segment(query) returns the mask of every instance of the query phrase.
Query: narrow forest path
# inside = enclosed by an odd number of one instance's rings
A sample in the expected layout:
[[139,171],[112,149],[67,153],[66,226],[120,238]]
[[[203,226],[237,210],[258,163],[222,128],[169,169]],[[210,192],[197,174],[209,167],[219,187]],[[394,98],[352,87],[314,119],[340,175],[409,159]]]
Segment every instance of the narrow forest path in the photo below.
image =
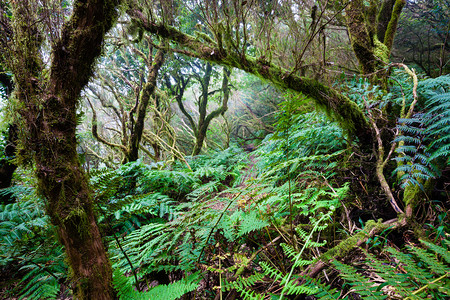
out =
[[255,155],[251,154],[253,155],[249,155],[249,159],[250,163],[249,164],[243,171],[245,174],[242,178],[241,183],[237,186],[243,188],[248,186],[248,180],[251,179],[256,178],[257,174],[257,173],[254,167],[256,163],[256,160]]
[[[222,210],[226,207],[229,206],[227,210],[232,211],[236,210],[239,207],[243,207],[249,201],[248,197],[245,192],[253,183],[250,181],[257,177],[257,172],[255,168],[256,160],[255,155],[251,154],[249,157],[249,163],[242,171],[243,175],[241,176],[239,184],[234,188],[240,190],[237,192],[231,192],[227,189],[223,191],[218,193],[209,207],[216,210]],[[228,201],[223,201],[224,197],[231,200],[237,200],[234,205],[229,203]]]

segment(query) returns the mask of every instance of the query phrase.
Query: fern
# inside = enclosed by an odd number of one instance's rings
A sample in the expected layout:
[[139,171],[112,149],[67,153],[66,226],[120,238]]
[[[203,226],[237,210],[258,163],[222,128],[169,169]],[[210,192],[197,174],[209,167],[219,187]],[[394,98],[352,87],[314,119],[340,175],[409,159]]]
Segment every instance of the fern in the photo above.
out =
[[238,236],[243,236],[249,233],[250,232],[259,230],[269,225],[269,222],[268,222],[260,217],[262,216],[256,211],[250,211],[250,212],[243,215],[242,221],[239,227],[238,228]]
[[0,264],[7,267],[13,261],[17,262],[20,269],[27,273],[18,282],[15,293],[21,299],[55,299],[61,288],[61,284],[64,283],[67,272],[67,267],[64,262],[64,256],[62,247],[58,245],[57,240],[54,234],[54,230],[50,224],[49,219],[44,212],[42,200],[38,198],[34,189],[30,187],[17,185],[7,189],[12,193],[18,202],[0,206]]
[[[308,113],[294,115],[283,123],[279,125],[281,131],[274,135],[268,135],[263,141],[261,146],[255,153],[261,158],[257,165],[264,173],[268,171],[272,174],[278,173],[278,176],[285,178],[290,174],[291,178],[295,178],[299,171],[303,171],[305,166],[305,162],[317,161],[321,155],[327,155],[334,152],[337,153],[343,149],[346,143],[342,131],[336,124],[329,121],[323,115],[315,113]],[[328,166],[324,162],[322,166]],[[287,123],[292,125],[287,127]]]
[[[34,259],[33,263],[29,263],[21,267],[22,270],[26,270],[27,274],[19,281],[23,286],[19,293],[19,299],[55,299],[61,288],[61,284],[67,271],[67,268],[64,263],[62,254],[49,263],[46,257],[42,257],[38,259]],[[45,267],[41,266],[45,264]]]
[[265,297],[262,295],[260,295],[253,291],[249,291],[244,288],[237,286],[236,289],[241,295],[242,299],[245,300],[263,300]]
[[398,142],[400,146],[396,150],[396,152],[401,154],[394,159],[398,162],[397,168],[392,172],[403,174],[400,178],[402,182],[402,187],[404,188],[408,185],[417,185],[422,186],[421,182],[424,182],[429,179],[437,176],[437,168],[430,158],[430,154],[426,146],[428,138],[424,118],[422,114],[416,114],[413,118],[407,119],[400,119],[398,123],[403,123],[398,128],[403,134],[397,137],[393,142]]
[[430,109],[428,113],[431,116],[427,122],[428,126],[428,134],[435,138],[430,144],[430,148],[434,148],[430,160],[441,158],[446,158],[448,162],[448,157],[450,157],[450,93],[445,93],[436,95],[430,99],[428,106]]
[[[429,79],[421,81],[418,89],[422,105],[418,105],[424,110],[408,119],[399,119],[399,124],[398,129],[402,134],[396,138],[395,142],[398,142],[400,146],[396,150],[400,155],[396,158],[398,165],[394,172],[400,174],[403,188],[407,185],[420,185],[429,179],[439,176],[439,169],[448,164],[450,152],[450,92],[449,75],[433,79]],[[412,98],[407,93],[406,97]]]
[[[30,246],[34,243],[33,239],[40,236],[49,234],[49,219],[44,213],[42,206],[33,201],[25,200],[25,197],[24,200],[18,202],[5,205],[0,205],[0,251],[2,258],[8,258],[1,263],[7,263],[9,257],[15,256],[20,254],[24,247]],[[17,192],[15,196],[16,198],[19,194]],[[33,195],[33,192],[28,195]]]
[[128,300],[128,299],[139,300],[139,299],[172,300],[178,299],[187,293],[188,293],[197,289],[200,279],[200,275],[198,272],[187,276],[183,279],[167,285],[159,285],[144,292],[139,292],[134,289],[134,283],[132,282],[132,278],[126,277],[118,270],[114,270],[113,284],[118,293],[119,299]]
[[[294,270],[298,268],[313,263],[314,260],[304,259],[303,256],[306,249],[323,246],[326,242],[314,242],[312,239],[314,233],[323,231],[328,226],[326,221],[330,218],[333,212],[331,209],[327,214],[321,214],[318,219],[311,218],[312,228],[309,233],[297,227],[298,239],[302,240],[303,244],[301,250],[297,252],[293,247],[285,244],[280,244],[287,256],[291,259],[292,263],[290,272],[286,274],[277,269],[266,261],[259,262],[264,276],[271,278],[274,282],[282,287],[280,298],[278,299],[282,299],[284,295],[301,295],[299,294],[313,295],[322,292],[322,297],[325,299],[331,295],[335,294],[335,292],[318,284],[314,281],[310,280],[300,283],[303,280],[293,275]],[[227,288],[232,287],[241,293],[241,297],[259,297],[263,298],[268,294],[256,294],[252,291],[248,291],[248,287],[262,280],[258,274],[248,277],[238,277],[235,282],[227,282]]]
[[[450,274],[448,249],[423,241],[421,242],[428,248],[424,249],[414,246],[408,247],[410,253],[406,254],[393,248],[388,248],[387,250],[397,262],[396,263],[380,261],[368,253],[366,264],[384,281],[381,286],[372,282],[353,267],[335,261],[333,263],[340,272],[342,277],[350,284],[353,292],[359,295],[364,299],[382,299],[387,297],[382,287],[388,287],[395,292],[396,297],[404,299],[426,299],[430,298],[437,299],[444,299],[449,297],[450,293],[450,283],[449,276]],[[438,255],[442,255],[440,260]],[[450,243],[445,241],[447,245]],[[447,263],[443,262],[443,258]]]

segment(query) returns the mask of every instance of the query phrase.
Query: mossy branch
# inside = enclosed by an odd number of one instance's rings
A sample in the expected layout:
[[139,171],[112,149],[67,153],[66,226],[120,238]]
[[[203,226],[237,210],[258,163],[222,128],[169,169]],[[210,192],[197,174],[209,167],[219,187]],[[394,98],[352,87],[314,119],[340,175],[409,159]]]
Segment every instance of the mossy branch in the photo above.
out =
[[144,131],[143,137],[146,141],[151,142],[152,142],[152,137],[151,139],[150,135],[155,139],[156,139],[159,144],[168,151],[170,151],[174,157],[176,157],[181,160],[185,163],[189,170],[192,170],[189,164],[184,157],[184,156],[181,152],[177,147],[176,144],[176,140],[174,140],[173,145],[168,144],[166,141],[159,136],[154,133],[150,131]]
[[360,246],[379,233],[389,228],[394,229],[400,228],[406,225],[405,219],[393,219],[385,222],[370,220],[365,223],[364,229],[342,241],[336,246],[330,249],[318,258],[317,262],[314,264],[309,266],[301,275],[306,275],[312,278],[317,276],[332,260],[344,257],[353,249]]
[[397,28],[398,21],[400,17],[401,12],[406,3],[406,0],[396,0],[394,7],[392,11],[391,17],[386,30],[383,43],[386,45],[389,50],[390,51],[392,47],[394,39],[394,38]]
[[158,23],[150,22],[139,10],[132,10],[128,12],[130,16],[142,26],[142,28],[149,32],[170,40],[176,44],[172,50],[189,56],[203,59],[217,64],[240,69],[276,84],[282,88],[300,92],[313,99],[315,103],[326,111],[329,116],[333,117],[348,134],[353,137],[357,137],[361,143],[367,145],[373,143],[372,130],[363,113],[356,104],[343,95],[331,88],[322,84],[315,79],[299,76],[288,71],[272,63],[251,57],[245,54],[222,49],[206,43],[193,36],[184,33],[173,27]]
[[[141,144],[139,146],[140,151],[141,150],[149,157],[154,161],[158,161],[158,160],[155,155],[154,155],[147,149]],[[143,136],[144,138],[144,135]]]
[[380,41],[383,42],[388,25],[391,18],[393,7],[395,3],[396,0],[384,0],[382,3],[380,8],[378,12],[377,21],[376,19],[377,25],[377,36]]

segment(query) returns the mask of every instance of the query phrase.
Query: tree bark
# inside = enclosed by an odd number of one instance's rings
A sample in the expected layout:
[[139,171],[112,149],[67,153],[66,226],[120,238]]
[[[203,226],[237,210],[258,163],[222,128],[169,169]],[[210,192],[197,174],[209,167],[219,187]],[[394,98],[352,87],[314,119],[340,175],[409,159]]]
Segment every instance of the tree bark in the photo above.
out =
[[346,9],[346,14],[347,26],[353,50],[359,62],[362,74],[371,74],[375,72],[380,64],[380,59],[376,56],[374,51],[375,45],[373,33],[369,30],[367,22],[366,23],[365,7],[362,0],[355,0],[350,2]]
[[366,7],[363,0],[352,0],[346,8],[346,14],[347,26],[353,50],[359,62],[362,74],[367,75],[371,75],[371,79],[380,79],[385,74],[374,74],[385,66],[383,65],[388,63],[391,50],[400,14],[407,0],[384,0],[378,13],[376,7]]
[[18,1],[10,2],[13,15],[12,21],[13,39],[7,50],[10,57],[5,59],[9,68],[14,75],[16,87],[13,95],[21,104],[19,110],[24,127],[21,140],[34,162],[38,181],[38,189],[46,200],[46,210],[52,223],[56,226],[59,239],[65,248],[75,297],[79,299],[111,299],[115,297],[112,285],[112,269],[97,225],[92,202],[92,196],[87,177],[82,168],[77,154],[76,127],[77,123],[76,110],[81,91],[90,79],[96,58],[100,55],[105,34],[117,19],[117,10],[120,0],[86,0],[75,1],[73,14],[63,26],[60,36],[52,41],[52,57],[50,69],[46,69],[40,55],[43,41],[45,36],[40,33],[43,26],[37,14],[40,4],[32,1]]
[[128,146],[128,150],[125,156],[125,162],[136,161],[139,157],[138,153],[140,144],[141,141],[145,123],[145,119],[147,114],[147,109],[151,97],[154,96],[154,92],[156,87],[156,83],[159,71],[164,62],[164,57],[165,51],[160,49],[156,54],[148,75],[147,80],[142,89],[137,110],[137,115],[136,122],[130,135],[130,138]]

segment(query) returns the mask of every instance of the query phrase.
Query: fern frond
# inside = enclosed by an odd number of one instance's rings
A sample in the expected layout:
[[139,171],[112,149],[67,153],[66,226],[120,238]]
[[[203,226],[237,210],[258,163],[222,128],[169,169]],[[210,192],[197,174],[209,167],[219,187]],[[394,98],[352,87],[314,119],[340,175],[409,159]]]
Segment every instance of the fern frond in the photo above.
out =
[[256,273],[247,277],[241,276],[240,276],[234,281],[228,281],[226,279],[223,286],[225,292],[233,289],[239,290],[243,290],[254,285],[258,282],[262,281],[265,275],[260,273]]
[[[407,299],[424,299],[432,297],[436,299],[445,299],[449,294],[450,289],[449,254],[448,249],[424,241],[420,241],[429,249],[423,249],[413,246],[409,246],[409,253],[403,253],[391,247],[386,250],[395,258],[388,262],[381,261],[366,252],[367,258],[366,264],[370,268],[385,282],[380,286],[370,282],[370,280],[356,271],[353,267],[337,262],[333,262],[336,268],[341,272],[341,276],[350,284],[355,293],[363,296],[363,299],[379,299],[387,297],[381,288],[383,286],[390,286],[395,293],[396,297]],[[441,255],[447,264],[442,261],[437,254]],[[449,243],[445,239],[444,243]],[[396,263],[391,263],[395,259]]]
[[372,284],[374,283],[369,282],[368,279],[358,273],[354,267],[341,263],[337,261],[333,261],[334,266],[340,271],[341,277],[348,281],[350,283],[351,287],[354,291],[362,296],[371,298],[363,298],[366,299],[382,299],[383,292],[377,291],[377,287]]
[[446,158],[450,157],[450,93],[448,92],[446,93],[438,94],[432,97],[429,101],[428,106],[430,109],[429,113],[431,116],[427,122],[428,126],[428,130],[429,134],[436,138],[431,142],[430,147],[435,148],[434,152],[431,156],[431,159],[436,159],[441,157]]
[[[55,299],[61,288],[60,284],[63,280],[67,271],[66,267],[63,260],[64,258],[62,254],[58,256],[40,257],[34,259],[38,262],[25,264],[20,269],[25,270],[29,272],[19,281],[19,286],[22,286],[21,290],[17,293],[20,295],[19,299]],[[51,263],[45,260],[55,260]],[[48,253],[49,256],[54,253]],[[43,264],[46,267],[42,267]]]
[[449,264],[450,264],[450,252],[448,249],[449,246],[450,248],[450,241],[446,240],[443,241],[446,243],[447,243],[447,249],[426,241],[425,240],[421,240],[421,242],[431,250],[436,253],[442,256],[443,259]]
[[249,291],[244,288],[237,286],[236,289],[241,295],[242,299],[245,300],[262,300],[266,297],[264,295],[258,294],[254,291]]
[[239,227],[238,228],[238,237],[243,236],[247,234],[252,231],[259,230],[269,225],[267,221],[262,219],[261,215],[256,211],[250,211],[250,213],[245,214],[245,215]]
[[139,300],[140,299],[145,300],[149,299],[162,300],[173,300],[178,299],[187,293],[188,293],[197,289],[200,279],[200,275],[198,272],[190,275],[181,280],[175,282],[167,285],[159,285],[145,292],[139,292],[134,289],[134,285],[131,278],[126,277],[118,270],[114,270],[113,284],[118,294],[119,298],[124,300],[133,299]]

